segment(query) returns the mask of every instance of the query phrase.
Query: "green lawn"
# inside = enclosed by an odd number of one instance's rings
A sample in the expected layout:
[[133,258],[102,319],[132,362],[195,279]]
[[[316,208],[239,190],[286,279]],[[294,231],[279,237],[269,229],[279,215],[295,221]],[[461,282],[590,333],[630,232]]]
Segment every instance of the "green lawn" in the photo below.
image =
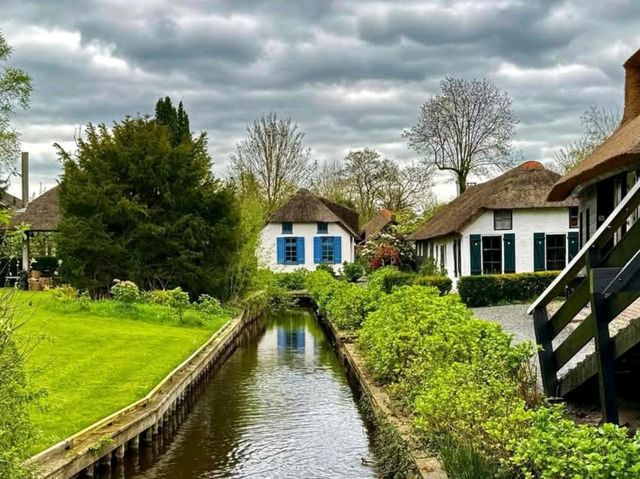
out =
[[212,335],[229,317],[214,318],[201,325],[180,323],[166,306],[139,304],[135,310],[124,310],[107,301],[94,302],[82,312],[77,306],[63,306],[48,292],[17,292],[11,302],[15,306],[17,317],[25,322],[19,329],[19,341],[31,348],[27,358],[27,370],[35,388],[44,390],[46,394],[42,402],[46,408],[32,412],[33,421],[42,431],[42,438],[33,448],[34,454],[144,396],[164,377]]

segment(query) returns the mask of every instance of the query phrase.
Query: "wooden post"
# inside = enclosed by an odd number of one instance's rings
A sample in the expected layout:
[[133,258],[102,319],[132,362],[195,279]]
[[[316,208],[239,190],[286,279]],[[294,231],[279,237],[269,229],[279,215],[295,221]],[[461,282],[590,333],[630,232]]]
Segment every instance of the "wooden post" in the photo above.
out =
[[123,459],[125,455],[125,448],[124,444],[117,447],[114,452],[114,457],[116,461],[117,462],[121,462]]
[[610,320],[606,306],[603,291],[608,285],[607,281],[598,277],[596,269],[601,262],[601,251],[593,247],[587,251],[586,261],[589,279],[590,291],[591,314],[594,320],[594,339],[599,372],[598,376],[599,384],[600,402],[602,411],[603,421],[615,424],[619,423],[614,371],[614,362],[613,345],[609,332],[609,324]]
[[538,352],[539,365],[541,369],[541,374],[544,392],[549,397],[555,397],[557,394],[558,386],[557,373],[553,356],[553,351],[552,340],[548,325],[548,315],[546,306],[539,306],[533,311],[534,330],[537,343],[541,347]]

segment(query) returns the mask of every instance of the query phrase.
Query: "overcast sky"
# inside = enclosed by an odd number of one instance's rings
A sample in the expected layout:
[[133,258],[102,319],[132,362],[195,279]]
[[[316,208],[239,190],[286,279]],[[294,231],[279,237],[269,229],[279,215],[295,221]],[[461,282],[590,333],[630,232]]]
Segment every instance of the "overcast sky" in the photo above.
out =
[[[23,136],[23,150],[31,152],[31,192],[54,185],[61,170],[52,145],[56,141],[71,149],[75,132],[87,123],[112,122],[137,113],[152,113],[157,97],[168,95],[185,103],[193,129],[207,131],[216,175],[223,175],[235,143],[244,136],[247,123],[264,112],[273,111],[297,120],[317,161],[344,157],[348,150],[369,146],[402,163],[418,159],[401,138],[402,130],[414,124],[419,106],[436,91],[442,77],[489,78],[512,96],[514,109],[520,120],[515,142],[525,159],[549,160],[556,149],[580,135],[579,115],[591,105],[621,109],[623,92],[623,61],[640,46],[640,2],[635,0],[515,1],[510,0],[366,2],[343,0],[242,1],[184,0],[53,0],[3,0],[0,29],[15,50],[11,63],[26,70],[33,77],[34,91],[30,110],[19,114],[14,123]],[[438,190],[442,197],[452,193],[453,186],[443,178]]]

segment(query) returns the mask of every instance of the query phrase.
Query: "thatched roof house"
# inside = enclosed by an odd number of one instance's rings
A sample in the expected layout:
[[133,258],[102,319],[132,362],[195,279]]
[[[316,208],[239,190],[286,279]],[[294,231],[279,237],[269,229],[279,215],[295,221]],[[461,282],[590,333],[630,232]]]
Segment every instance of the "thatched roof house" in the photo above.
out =
[[572,199],[559,202],[547,202],[547,195],[552,186],[558,181],[560,175],[544,167],[541,163],[534,161],[528,161],[498,177],[484,183],[468,187],[465,192],[442,208],[424,224],[407,238],[411,240],[424,240],[461,232],[464,227],[472,222],[486,210],[511,209],[552,208],[577,206],[577,202]]
[[579,249],[578,232],[577,202],[572,199],[553,203],[546,200],[548,192],[561,175],[547,169],[539,162],[529,161],[487,182],[467,188],[464,193],[442,208],[407,238],[415,241],[419,263],[431,258],[439,266],[445,269],[454,282],[459,277],[465,275],[512,273],[563,269]]
[[325,198],[315,194],[305,189],[301,189],[295,194],[281,208],[271,215],[268,221],[270,223],[281,223],[285,222],[294,223],[315,223],[319,222],[332,223],[339,223],[355,236],[358,236],[358,213],[347,207],[331,201]]
[[365,242],[378,236],[386,227],[396,223],[392,212],[386,209],[380,209],[377,214],[362,227],[361,232],[361,238],[363,242]]
[[355,258],[355,244],[358,237],[358,214],[353,210],[315,194],[305,189],[301,189],[295,194],[278,210],[272,214],[262,231],[258,253],[260,262],[275,271],[293,271],[298,268],[313,270],[320,265],[325,265],[339,271],[343,262],[352,262]]
[[15,215],[13,219],[13,224],[18,224],[22,223],[30,225],[29,231],[37,232],[56,231],[58,222],[60,218],[60,213],[58,201],[58,186],[56,186],[41,195],[29,203],[25,210]]

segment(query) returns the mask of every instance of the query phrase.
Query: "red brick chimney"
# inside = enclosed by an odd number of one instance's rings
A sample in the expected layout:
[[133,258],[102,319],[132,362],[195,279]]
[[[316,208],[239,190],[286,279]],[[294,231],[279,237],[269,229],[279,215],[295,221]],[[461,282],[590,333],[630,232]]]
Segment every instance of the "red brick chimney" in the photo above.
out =
[[640,50],[638,50],[624,63],[625,73],[625,92],[624,111],[621,124],[624,124],[640,115]]

